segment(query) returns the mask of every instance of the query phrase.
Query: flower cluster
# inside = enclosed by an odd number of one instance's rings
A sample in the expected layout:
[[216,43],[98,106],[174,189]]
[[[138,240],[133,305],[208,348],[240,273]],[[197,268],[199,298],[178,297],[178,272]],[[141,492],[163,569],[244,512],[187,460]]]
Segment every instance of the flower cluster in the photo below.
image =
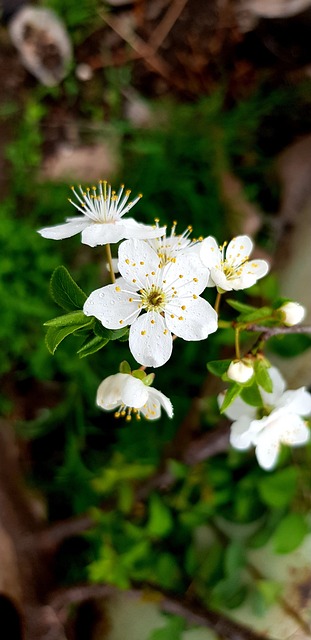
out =
[[[191,240],[191,225],[182,234],[177,234],[175,221],[170,232],[156,220],[154,225],[144,225],[131,218],[123,218],[141,198],[141,194],[130,201],[130,190],[124,191],[124,184],[116,193],[106,181],[100,181],[98,187],[72,189],[75,198],[69,202],[78,210],[80,215],[66,219],[65,223],[39,230],[43,237],[57,240],[81,233],[81,242],[90,246],[107,245],[107,257],[112,283],[92,291],[84,303],[83,314],[79,311],[82,322],[92,324],[85,316],[94,319],[104,336],[112,330],[128,329],[129,350],[141,367],[133,372],[127,363],[122,363],[120,372],[104,379],[98,387],[96,402],[104,410],[113,410],[116,417],[124,417],[129,421],[134,415],[139,420],[141,415],[150,420],[159,419],[162,407],[171,419],[173,413],[172,403],[164,394],[151,386],[155,374],[145,374],[145,367],[157,368],[165,364],[171,356],[175,337],[188,341],[202,341],[217,330],[220,294],[249,288],[268,272],[269,266],[265,260],[250,258],[253,248],[252,240],[244,234],[220,245],[213,236]],[[285,391],[285,383],[279,372],[273,367],[269,369],[270,379],[262,360],[252,351],[242,358],[238,339],[240,329],[233,325],[235,329],[236,358],[223,366],[224,379],[232,385],[234,392],[255,384],[258,371],[262,377],[257,380],[262,404],[259,408],[252,406],[236,395],[226,397],[224,412],[232,421],[230,441],[233,447],[244,450],[254,446],[259,465],[268,470],[275,467],[281,444],[296,446],[306,443],[309,438],[309,429],[304,418],[311,413],[311,396],[304,388],[293,391]],[[290,327],[302,321],[305,314],[304,308],[296,302],[281,301],[278,308],[269,309],[262,319]],[[239,303],[237,307],[229,300],[233,307],[238,309],[245,324],[257,317],[253,307]],[[217,287],[215,308],[204,298],[206,287]],[[117,266],[111,255],[109,243],[119,243]],[[95,332],[91,348],[103,339]],[[219,398],[219,404],[223,405],[224,397],[223,393]],[[77,322],[77,314],[70,321]],[[114,273],[120,274],[116,281]]]
[[[275,367],[271,367],[269,371],[273,386],[271,394],[259,387],[263,403],[263,408],[258,409],[244,402],[240,397],[236,398],[224,413],[233,421],[231,428],[230,441],[233,447],[240,450],[246,450],[254,446],[257,459],[260,466],[267,470],[273,469],[277,461],[281,445],[298,446],[306,443],[310,437],[310,431],[303,417],[311,415],[311,394],[303,387],[296,390],[285,391],[286,385],[280,373]],[[224,398],[222,393],[219,397],[219,404],[222,405]]]

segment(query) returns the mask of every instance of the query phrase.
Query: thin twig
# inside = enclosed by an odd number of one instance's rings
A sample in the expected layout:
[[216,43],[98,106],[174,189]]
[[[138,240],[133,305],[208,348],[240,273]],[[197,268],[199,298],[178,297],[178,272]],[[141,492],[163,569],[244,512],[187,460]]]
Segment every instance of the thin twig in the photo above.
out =
[[159,48],[171,30],[176,22],[178,20],[188,1],[189,0],[174,0],[170,5],[162,20],[153,31],[149,41],[149,45],[153,48],[154,52]]

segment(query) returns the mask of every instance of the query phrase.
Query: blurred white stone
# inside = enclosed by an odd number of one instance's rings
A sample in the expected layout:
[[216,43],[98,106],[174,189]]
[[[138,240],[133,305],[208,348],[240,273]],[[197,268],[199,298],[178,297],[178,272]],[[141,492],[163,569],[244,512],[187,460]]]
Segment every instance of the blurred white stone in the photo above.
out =
[[86,81],[90,80],[93,76],[93,70],[88,64],[84,63],[79,63],[76,67],[75,73],[77,78],[82,81]]
[[9,34],[13,43],[19,52],[22,64],[43,84],[48,86],[52,86],[56,85],[65,77],[72,53],[71,43],[65,27],[60,19],[52,10],[28,6],[25,6],[14,14],[8,25]]
[[235,4],[235,9],[238,23],[241,31],[246,32],[254,28],[260,18],[285,18],[290,17],[302,12],[311,7],[311,0],[240,0]]

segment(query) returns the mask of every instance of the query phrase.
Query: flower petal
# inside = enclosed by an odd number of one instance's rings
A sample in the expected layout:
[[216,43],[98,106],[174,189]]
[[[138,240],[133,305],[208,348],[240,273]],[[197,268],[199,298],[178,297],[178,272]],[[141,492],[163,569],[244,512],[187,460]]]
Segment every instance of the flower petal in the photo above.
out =
[[262,278],[269,271],[269,266],[267,262],[263,260],[257,260],[248,262],[240,268],[242,272],[240,276],[232,280],[232,286],[233,290],[239,290],[248,288],[252,286],[256,283],[258,279]]
[[230,438],[230,444],[235,448],[241,450],[245,450],[249,448],[252,444],[252,435],[250,429],[251,422],[249,417],[243,415],[236,421],[231,425]]
[[299,416],[308,416],[311,412],[311,394],[303,387],[296,390],[289,390],[284,393],[277,404],[277,408],[286,407],[287,411],[291,413],[296,414]]
[[165,227],[157,227],[154,225],[146,225],[138,222],[132,218],[127,218],[122,221],[125,232],[124,238],[129,239],[133,238],[140,239],[144,240],[150,238],[156,238],[164,233],[165,233]]
[[125,238],[125,227],[123,223],[115,222],[91,222],[87,228],[83,231],[82,236],[82,243],[86,244],[92,247],[100,245],[109,244],[113,244],[118,242]]
[[209,272],[200,259],[197,254],[188,252],[187,254],[179,254],[176,258],[176,262],[169,262],[163,269],[163,273],[162,277],[165,284],[165,290],[170,292],[173,285],[176,288],[179,299],[186,297],[193,298],[193,295],[197,296],[204,290],[207,285],[209,276]]
[[159,402],[160,404],[164,409],[170,418],[174,417],[173,416],[173,406],[169,398],[166,396],[160,391],[152,387],[150,388],[149,389],[149,396],[151,401],[154,402]]
[[306,423],[300,416],[296,415],[286,415],[283,419],[281,432],[280,437],[280,441],[285,444],[293,446],[297,445],[301,445],[307,443],[310,438],[310,431]]
[[257,445],[255,449],[256,456],[259,464],[262,468],[266,470],[270,470],[274,468],[277,462],[280,446],[278,439],[272,436],[267,437],[266,433],[262,433]]
[[225,255],[226,261],[233,265],[239,265],[244,260],[249,257],[252,251],[253,247],[253,243],[249,236],[245,235],[241,235],[232,239],[227,246]]
[[129,374],[123,374],[119,373],[110,376],[104,379],[99,386],[97,391],[96,402],[97,405],[106,410],[111,410],[117,408],[121,403],[121,394],[124,382],[125,376],[130,377]]
[[187,341],[194,340],[199,340],[206,339],[209,334],[217,331],[217,322],[218,318],[217,314],[211,305],[207,301],[199,297],[187,304],[180,304],[184,301],[182,299],[180,303],[176,300],[176,304],[168,304],[165,311],[165,318],[166,324],[170,331],[180,337]]
[[156,253],[146,241],[134,239],[130,239],[122,243],[119,248],[119,270],[121,274],[126,281],[137,285],[137,289],[151,287],[151,283],[156,283],[161,275],[159,264],[159,259]]
[[144,385],[142,381],[130,375],[124,374],[120,375],[128,375],[124,382],[123,387],[121,391],[121,398],[123,403],[127,406],[137,408],[141,408],[148,400],[149,393],[149,389]]
[[172,351],[172,338],[171,334],[167,329],[163,317],[158,313],[149,312],[144,314],[137,318],[130,328],[129,341],[129,347],[135,360],[142,365],[155,368],[161,366],[170,359]]
[[102,323],[104,327],[111,329],[119,329],[123,326],[132,324],[140,313],[139,302],[139,298],[133,294],[133,297],[127,292],[122,291],[121,287],[115,283],[98,289],[92,292],[84,304],[83,311],[86,316],[95,316]]
[[203,263],[206,267],[210,269],[214,267],[220,267],[222,259],[222,255],[215,238],[211,236],[209,236],[202,241],[200,248],[200,257]]
[[38,230],[38,232],[42,237],[50,239],[58,240],[68,238],[73,236],[79,233],[85,229],[90,223],[88,219],[84,217],[76,217],[76,218],[67,219],[66,223],[45,228]]

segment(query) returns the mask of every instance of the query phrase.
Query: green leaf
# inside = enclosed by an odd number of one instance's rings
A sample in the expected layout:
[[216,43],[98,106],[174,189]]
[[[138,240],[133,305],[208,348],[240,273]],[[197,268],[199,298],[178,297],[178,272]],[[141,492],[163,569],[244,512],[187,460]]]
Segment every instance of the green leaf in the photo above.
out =
[[244,386],[242,389],[241,394],[241,398],[248,404],[255,407],[262,407],[263,405],[262,397],[261,396],[257,385],[255,381],[249,386]]
[[208,363],[207,364],[207,369],[213,374],[220,377],[226,372],[232,360],[230,359],[226,359],[224,360],[212,361]]
[[68,326],[74,324],[81,326],[89,325],[93,320],[92,318],[88,317],[81,311],[73,311],[73,312],[57,317],[45,322],[43,326],[63,327]]
[[260,386],[268,393],[272,393],[273,389],[273,384],[270,376],[268,370],[270,366],[267,362],[262,359],[256,359],[255,364],[255,375],[257,383]]
[[227,607],[231,609],[236,608],[240,606],[244,600],[247,592],[246,587],[237,576],[233,575],[229,577],[219,581],[212,591],[212,605]]
[[140,380],[144,380],[145,376],[146,378],[146,373],[142,370],[138,369],[140,370],[133,370],[132,372],[132,376]]
[[[45,338],[45,342],[47,347],[51,354],[54,354],[57,348],[62,341],[69,335],[73,333],[81,328],[81,322],[76,324],[71,324],[66,326],[58,327],[53,326],[49,327]],[[92,322],[92,318],[89,318],[89,324],[93,323]]]
[[289,513],[280,523],[273,534],[272,539],[275,553],[284,554],[291,552],[300,546],[309,530],[308,525],[303,514],[295,513]]
[[153,630],[149,636],[148,635],[148,640],[182,640],[182,633],[185,628],[185,623],[184,619],[176,616],[173,616],[168,622],[166,626],[158,629]]
[[290,505],[297,491],[298,473],[295,467],[287,467],[287,468],[276,471],[273,474],[265,476],[258,481],[258,488],[259,494],[262,500],[267,506],[277,508],[283,508]]
[[173,525],[173,521],[170,509],[166,506],[162,499],[156,494],[152,494],[150,498],[149,505],[149,520],[147,524],[147,530],[149,534],[153,537],[162,538],[169,534],[172,529]]
[[114,340],[119,339],[123,336],[128,333],[128,327],[126,326],[119,329],[114,330],[105,328],[102,324],[101,322],[96,319],[95,322],[94,326],[94,330],[95,334],[99,336],[108,340]]
[[236,398],[240,395],[243,388],[241,385],[237,384],[233,384],[226,391],[223,403],[220,409],[220,413],[224,413],[226,409],[230,406],[235,399]]
[[52,297],[57,304],[66,310],[70,311],[82,308],[87,298],[86,294],[82,290],[76,283],[71,276],[68,271],[64,266],[60,266],[55,269],[52,275],[50,282],[50,289]]
[[240,569],[244,567],[246,562],[245,547],[240,541],[234,540],[228,546],[225,551],[224,562],[225,571],[227,576],[235,575]]
[[83,345],[77,352],[80,358],[82,358],[92,354],[98,351],[104,347],[109,341],[106,339],[102,338],[98,336],[94,336],[91,338],[86,340],[86,341]]
[[226,302],[233,308],[241,313],[249,313],[255,311],[258,313],[258,309],[256,309],[256,307],[249,305],[233,299],[226,299]]

